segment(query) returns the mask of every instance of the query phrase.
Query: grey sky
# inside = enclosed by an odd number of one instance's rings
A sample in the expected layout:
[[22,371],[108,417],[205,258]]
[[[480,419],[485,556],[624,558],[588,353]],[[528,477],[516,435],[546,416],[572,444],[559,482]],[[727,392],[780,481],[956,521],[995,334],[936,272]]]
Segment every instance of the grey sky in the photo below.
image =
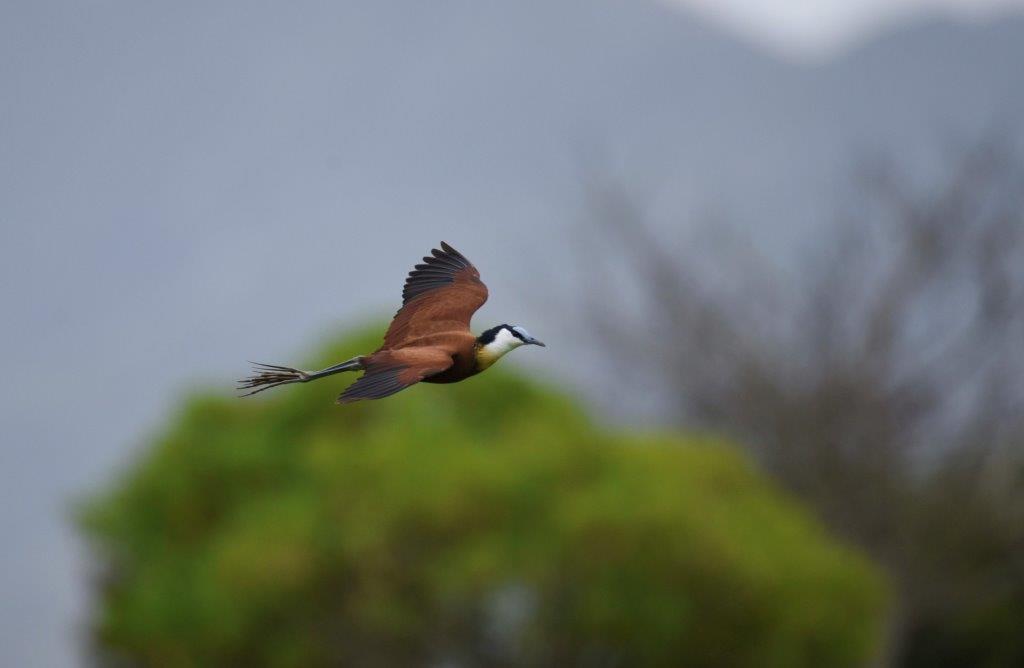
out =
[[962,19],[986,19],[999,12],[1024,10],[1024,0],[661,0],[667,3],[693,8],[731,30],[772,49],[792,57],[816,59],[836,52],[851,42],[892,24],[902,23],[922,13],[940,11]]
[[[82,549],[68,521],[72,502],[128,466],[177,406],[183,391],[200,383],[224,389],[247,370],[246,358],[296,364],[320,334],[393,312],[405,272],[433,243],[451,241],[480,267],[492,292],[475,325],[522,322],[557,351],[572,351],[581,331],[550,287],[566,285],[582,224],[580,144],[595,143],[613,174],[658,196],[669,233],[694,210],[725,205],[722,215],[755,223],[774,241],[828,207],[854,149],[887,147],[904,157],[942,131],[970,137],[996,119],[1024,117],[1024,71],[1004,65],[1024,59],[1024,20],[971,26],[930,23],[809,68],[775,58],[680,12],[639,0],[543,0],[347,3],[326,0],[141,3],[130,0],[18,0],[0,3],[0,306],[7,383],[0,384],[0,527],[8,548],[0,554],[0,666],[66,666],[79,664],[89,582]],[[791,34],[833,35],[844,10],[915,3],[886,0],[773,3],[750,0],[658,0],[718,6],[749,34],[761,16],[761,41]],[[597,364],[561,365],[558,379],[595,391],[578,376]]]

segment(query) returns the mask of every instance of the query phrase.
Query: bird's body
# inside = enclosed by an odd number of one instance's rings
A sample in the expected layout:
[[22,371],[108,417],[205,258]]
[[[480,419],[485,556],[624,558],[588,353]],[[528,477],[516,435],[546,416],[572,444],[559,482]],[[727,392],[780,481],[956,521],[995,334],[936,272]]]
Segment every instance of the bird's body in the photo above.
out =
[[240,387],[253,394],[278,385],[310,381],[340,372],[363,370],[364,374],[338,397],[339,403],[386,397],[418,382],[445,383],[458,382],[483,371],[512,349],[525,344],[544,345],[518,326],[499,325],[476,337],[470,330],[470,319],[488,298],[488,291],[475,267],[463,255],[442,241],[440,250],[436,249],[409,273],[403,291],[403,304],[393,319],[378,350],[317,372],[306,372],[274,365],[258,365],[256,374],[242,381]]

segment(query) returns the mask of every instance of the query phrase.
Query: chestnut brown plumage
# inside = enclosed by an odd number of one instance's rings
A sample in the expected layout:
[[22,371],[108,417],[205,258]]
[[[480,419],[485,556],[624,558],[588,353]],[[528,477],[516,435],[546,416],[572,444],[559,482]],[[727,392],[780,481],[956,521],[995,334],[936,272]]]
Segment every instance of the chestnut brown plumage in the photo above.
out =
[[315,372],[308,372],[288,367],[256,363],[253,376],[240,381],[239,389],[250,390],[244,397],[281,385],[311,381],[341,372],[363,370],[364,374],[338,397],[339,404],[386,397],[419,382],[442,383],[456,382],[479,373],[511,349],[526,344],[545,346],[521,327],[503,324],[486,331],[479,338],[470,332],[471,317],[488,299],[488,291],[472,263],[447,243],[441,242],[441,249],[436,249],[410,272],[404,284],[402,306],[395,314],[379,350]]

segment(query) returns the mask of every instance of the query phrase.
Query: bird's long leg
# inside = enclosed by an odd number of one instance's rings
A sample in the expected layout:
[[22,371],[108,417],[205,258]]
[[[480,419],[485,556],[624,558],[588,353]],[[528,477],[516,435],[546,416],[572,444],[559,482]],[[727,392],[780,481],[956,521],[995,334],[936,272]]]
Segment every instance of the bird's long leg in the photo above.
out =
[[309,372],[283,366],[252,362],[254,373],[250,376],[239,381],[237,389],[242,390],[252,390],[240,396],[249,396],[280,385],[306,382],[342,372],[359,370],[363,368],[362,357],[358,356],[342,363],[314,372]]

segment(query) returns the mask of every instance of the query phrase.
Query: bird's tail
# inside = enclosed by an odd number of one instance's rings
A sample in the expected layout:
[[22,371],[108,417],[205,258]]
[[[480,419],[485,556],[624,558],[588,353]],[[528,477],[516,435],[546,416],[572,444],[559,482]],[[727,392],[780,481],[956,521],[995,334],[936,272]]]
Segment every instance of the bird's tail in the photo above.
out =
[[282,366],[252,362],[253,366],[253,374],[246,378],[239,381],[237,389],[242,390],[250,390],[240,396],[249,396],[280,385],[296,383],[303,383],[341,372],[363,370],[363,356],[357,356],[345,362],[314,372],[309,372]]

